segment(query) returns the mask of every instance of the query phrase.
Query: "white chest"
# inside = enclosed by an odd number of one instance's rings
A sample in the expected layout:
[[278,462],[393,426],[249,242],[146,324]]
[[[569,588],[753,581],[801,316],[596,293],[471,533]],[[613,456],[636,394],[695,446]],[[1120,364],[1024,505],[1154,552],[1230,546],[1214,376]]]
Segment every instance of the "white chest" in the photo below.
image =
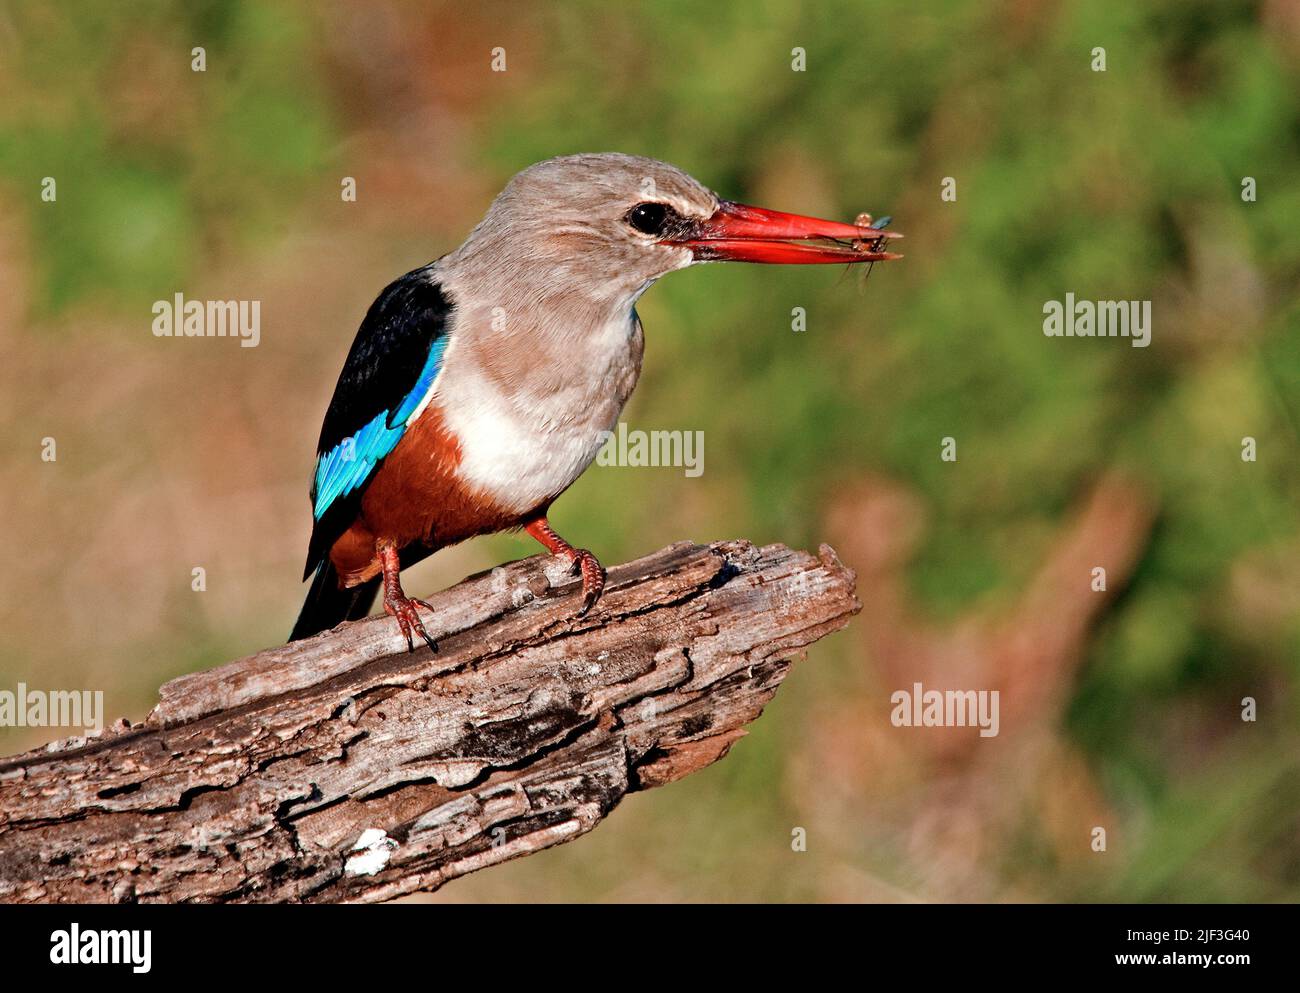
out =
[[550,502],[571,485],[595,458],[605,440],[602,432],[613,430],[639,375],[643,333],[633,311],[616,318],[584,340],[580,354],[558,354],[542,352],[524,358],[534,373],[508,389],[473,361],[458,362],[453,339],[434,393],[438,407],[461,447],[460,478],[508,511],[522,514]]

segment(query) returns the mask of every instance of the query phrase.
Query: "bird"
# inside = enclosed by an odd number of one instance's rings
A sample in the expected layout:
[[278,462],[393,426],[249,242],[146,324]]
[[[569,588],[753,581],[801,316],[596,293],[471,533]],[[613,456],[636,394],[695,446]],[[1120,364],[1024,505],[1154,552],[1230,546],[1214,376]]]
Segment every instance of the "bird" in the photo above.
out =
[[697,263],[717,261],[800,264],[863,263],[902,258],[882,247],[899,233],[873,228],[867,213],[848,224],[754,207],[724,199],[685,172],[657,159],[618,153],[588,153],[556,157],[531,165],[513,176],[459,248],[392,281],[369,307],[349,351],[322,422],[311,488],[312,527],[303,579],[312,581],[289,641],[300,640],[369,614],[377,594],[413,652],[416,634],[433,652],[438,649],[418,613],[433,607],[404,593],[399,572],[440,549],[478,535],[523,529],[582,580],[581,616],[589,611],[603,592],[607,574],[594,554],[561,538],[548,521],[550,507],[594,460],[638,381],[644,348],[643,329],[634,305],[659,277]]

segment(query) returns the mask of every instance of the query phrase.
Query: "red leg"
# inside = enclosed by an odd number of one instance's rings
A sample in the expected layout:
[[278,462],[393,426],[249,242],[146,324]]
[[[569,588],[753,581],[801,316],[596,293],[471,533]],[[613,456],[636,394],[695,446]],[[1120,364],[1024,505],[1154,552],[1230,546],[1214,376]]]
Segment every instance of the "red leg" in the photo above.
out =
[[525,530],[552,553],[569,559],[574,574],[581,573],[583,582],[583,605],[577,616],[581,617],[586,614],[601,595],[605,582],[605,571],[593,553],[585,549],[575,548],[553,530],[544,515],[525,525]]
[[383,573],[383,603],[385,611],[396,619],[408,645],[408,650],[414,651],[413,632],[418,633],[433,651],[437,651],[437,646],[423,625],[418,615],[417,606],[422,606],[432,612],[433,608],[423,600],[409,598],[404,593],[399,581],[400,563],[397,549],[390,544],[380,544],[379,551]]

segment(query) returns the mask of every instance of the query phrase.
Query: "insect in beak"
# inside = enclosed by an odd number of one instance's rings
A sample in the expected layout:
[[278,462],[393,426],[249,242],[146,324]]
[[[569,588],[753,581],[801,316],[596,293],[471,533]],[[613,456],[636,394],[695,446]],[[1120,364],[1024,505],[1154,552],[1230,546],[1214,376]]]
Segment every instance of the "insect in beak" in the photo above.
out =
[[[878,219],[873,220],[872,215],[868,213],[861,213],[855,219],[855,226],[872,231],[883,231],[892,220],[892,216],[886,215]],[[881,235],[868,240],[859,239],[854,241],[854,247],[874,253],[882,251],[887,236]]]

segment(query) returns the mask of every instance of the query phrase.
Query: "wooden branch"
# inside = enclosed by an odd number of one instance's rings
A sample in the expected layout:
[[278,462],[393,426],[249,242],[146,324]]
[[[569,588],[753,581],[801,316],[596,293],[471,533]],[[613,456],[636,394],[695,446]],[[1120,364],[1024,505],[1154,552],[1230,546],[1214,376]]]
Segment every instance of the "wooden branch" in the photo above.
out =
[[372,902],[437,887],[466,873],[573,839],[592,829],[629,792],[669,783],[722,757],[774,694],[793,656],[857,612],[853,575],[824,544],[819,556],[736,541],[704,546],[682,543],[611,570],[605,595],[589,616],[575,619],[577,582],[557,558],[535,557],[469,579],[432,599],[438,653],[408,652],[395,624],[383,615],[170,682],[147,720],[0,762],[0,901]]

